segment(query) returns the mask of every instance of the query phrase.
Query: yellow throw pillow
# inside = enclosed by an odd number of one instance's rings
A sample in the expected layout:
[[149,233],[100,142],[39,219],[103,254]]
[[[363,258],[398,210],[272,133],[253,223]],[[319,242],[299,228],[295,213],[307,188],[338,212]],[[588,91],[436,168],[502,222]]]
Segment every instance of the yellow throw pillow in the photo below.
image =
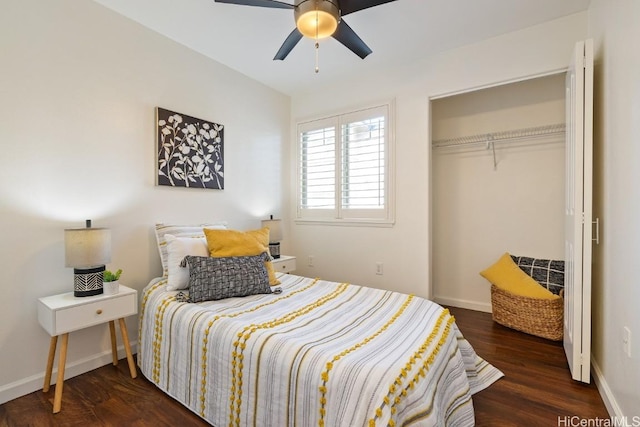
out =
[[281,282],[277,279],[275,275],[275,271],[271,261],[265,261],[265,265],[269,278],[269,282],[271,286],[279,285]]
[[561,297],[554,294],[542,286],[532,278],[522,271],[512,259],[509,253],[505,253],[498,261],[491,266],[480,273],[483,277],[496,286],[513,294],[527,297],[543,299],[556,299]]
[[[219,258],[223,257],[244,256],[256,256],[269,251],[269,227],[264,227],[261,229],[248,231],[244,232],[235,230],[204,229],[210,256]],[[269,277],[269,281],[272,286],[280,283],[276,278],[274,269],[271,261],[266,261],[265,264]]]

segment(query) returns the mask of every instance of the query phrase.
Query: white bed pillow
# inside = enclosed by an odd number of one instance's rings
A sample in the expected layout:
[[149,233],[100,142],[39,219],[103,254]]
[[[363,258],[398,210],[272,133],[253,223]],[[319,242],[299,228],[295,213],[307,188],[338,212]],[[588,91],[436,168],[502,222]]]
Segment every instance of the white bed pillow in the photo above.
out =
[[206,238],[202,237],[179,237],[169,234],[165,234],[166,245],[168,260],[167,266],[168,270],[167,279],[167,285],[166,290],[171,291],[186,289],[189,287],[189,267],[180,267],[180,264],[187,255],[196,256],[207,257],[209,254]]
[[158,249],[163,269],[163,276],[167,278],[168,272],[168,263],[167,244],[164,236],[168,234],[177,237],[205,237],[203,230],[204,228],[217,229],[227,229],[227,222],[215,222],[215,223],[196,225],[176,225],[160,223],[155,224],[155,231]]

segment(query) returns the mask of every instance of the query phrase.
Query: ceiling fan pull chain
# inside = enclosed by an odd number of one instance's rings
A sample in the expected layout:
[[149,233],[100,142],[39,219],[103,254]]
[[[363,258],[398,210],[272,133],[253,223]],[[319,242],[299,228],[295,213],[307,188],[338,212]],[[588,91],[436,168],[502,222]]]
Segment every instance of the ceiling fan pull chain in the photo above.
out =
[[315,27],[316,31],[315,50],[315,74],[319,73],[319,42],[318,35],[319,19],[317,5],[316,8],[316,23]]

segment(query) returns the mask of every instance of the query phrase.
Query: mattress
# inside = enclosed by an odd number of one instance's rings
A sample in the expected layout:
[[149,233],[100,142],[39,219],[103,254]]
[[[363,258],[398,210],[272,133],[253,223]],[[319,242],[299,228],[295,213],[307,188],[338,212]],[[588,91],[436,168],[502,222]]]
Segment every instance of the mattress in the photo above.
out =
[[502,376],[501,372],[478,356],[459,330],[452,315],[439,305],[417,296],[288,274],[279,276],[282,292],[198,303],[180,302],[176,291],[166,291],[166,278],[153,279],[143,291],[139,335],[138,363],[142,373],[160,389],[215,426],[390,426],[409,425],[432,426],[469,426],[474,424],[472,395],[488,386]]

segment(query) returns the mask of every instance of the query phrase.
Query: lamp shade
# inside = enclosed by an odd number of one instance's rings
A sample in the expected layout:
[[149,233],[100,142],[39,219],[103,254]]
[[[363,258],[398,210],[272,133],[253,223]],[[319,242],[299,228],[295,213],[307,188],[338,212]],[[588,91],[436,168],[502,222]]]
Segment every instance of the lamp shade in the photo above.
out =
[[278,242],[282,240],[282,234],[281,219],[275,219],[271,218],[271,219],[262,221],[262,227],[269,227],[269,242],[274,243]]
[[99,266],[109,263],[111,260],[111,233],[109,229],[103,228],[82,228],[78,229],[65,229],[65,267],[84,268]]

